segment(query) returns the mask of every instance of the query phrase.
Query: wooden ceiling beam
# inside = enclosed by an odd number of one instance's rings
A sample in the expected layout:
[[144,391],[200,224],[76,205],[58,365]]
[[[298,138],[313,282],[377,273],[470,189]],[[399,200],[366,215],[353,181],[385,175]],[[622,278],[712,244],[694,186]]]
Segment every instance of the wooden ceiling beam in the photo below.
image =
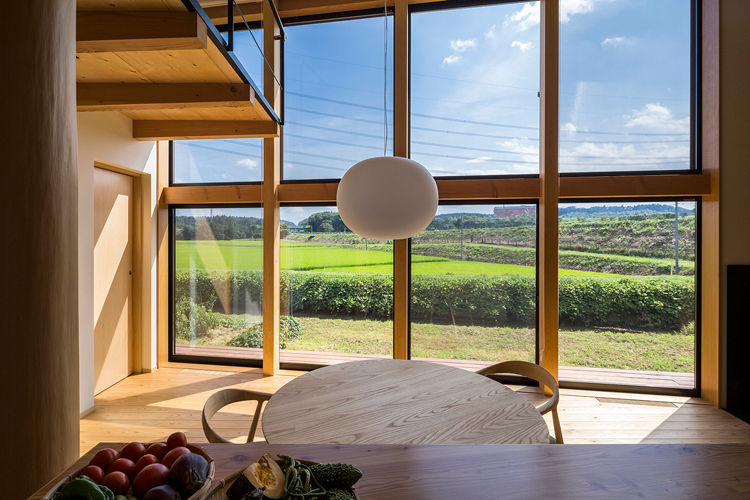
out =
[[144,51],[205,49],[207,45],[207,27],[196,13],[184,12],[149,11],[81,11],[77,13],[76,34],[76,53]]
[[202,139],[239,138],[270,138],[279,136],[280,128],[278,124],[270,121],[244,120],[235,121],[213,120],[133,120],[133,138],[140,140],[179,140]]
[[246,106],[253,103],[255,95],[251,85],[236,83],[189,83],[171,84],[149,83],[79,83],[77,85],[77,111],[118,111],[164,109],[180,109],[198,107],[227,107]]

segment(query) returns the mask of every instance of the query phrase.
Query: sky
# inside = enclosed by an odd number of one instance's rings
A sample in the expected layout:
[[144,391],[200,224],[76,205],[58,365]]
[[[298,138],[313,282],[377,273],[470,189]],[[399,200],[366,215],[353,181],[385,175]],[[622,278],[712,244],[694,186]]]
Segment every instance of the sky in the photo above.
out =
[[[672,170],[689,168],[690,74],[690,0],[561,0],[560,31],[560,172]],[[411,79],[411,156],[436,176],[536,174],[539,170],[539,2],[524,2],[412,14]],[[392,43],[387,48],[388,69],[384,76],[384,17],[286,27],[285,56],[284,179],[339,179],[350,165],[366,158],[384,154],[384,79],[389,119],[387,154],[392,152]],[[261,180],[261,139],[177,141],[174,182],[244,182]],[[261,88],[262,60],[249,32],[236,34],[237,55]],[[392,42],[392,21],[389,17],[387,40]]]

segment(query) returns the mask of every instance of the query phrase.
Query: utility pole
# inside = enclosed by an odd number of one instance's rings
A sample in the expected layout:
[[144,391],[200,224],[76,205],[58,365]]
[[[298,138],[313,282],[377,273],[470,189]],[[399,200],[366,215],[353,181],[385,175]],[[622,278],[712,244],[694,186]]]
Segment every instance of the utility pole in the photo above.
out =
[[463,216],[461,215],[459,219],[460,239],[460,246],[461,260],[464,260],[463,239]]
[[678,202],[675,202],[675,209],[674,226],[675,240],[674,244],[675,250],[675,270],[674,274],[679,275],[679,228],[678,224],[679,212]]

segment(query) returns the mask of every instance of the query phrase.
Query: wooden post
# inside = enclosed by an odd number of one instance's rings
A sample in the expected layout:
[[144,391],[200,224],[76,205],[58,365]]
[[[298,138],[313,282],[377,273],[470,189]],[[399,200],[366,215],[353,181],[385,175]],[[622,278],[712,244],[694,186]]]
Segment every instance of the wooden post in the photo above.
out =
[[558,290],[558,217],[559,187],[558,154],[558,64],[559,0],[541,0],[541,76],[540,167],[541,193],[538,218],[539,230],[539,281],[538,299],[539,321],[539,363],[556,377],[558,376],[558,327],[559,323]]
[[75,91],[75,33],[76,5],[74,1],[27,0],[16,5],[13,16],[3,16],[0,38],[4,47],[12,47],[3,58],[3,69],[9,77],[3,83],[5,127],[0,138],[4,167],[0,198],[4,218],[1,269],[0,315],[3,319],[3,347],[0,356],[0,392],[3,401],[2,436],[5,451],[0,458],[0,466],[4,479],[0,497],[7,499],[26,498],[79,457],[79,428],[78,191],[77,144]]
[[[281,172],[281,141],[279,137],[264,138],[263,172],[263,305],[263,375],[275,375],[279,368],[280,251],[280,219],[278,194]],[[275,77],[280,74],[280,30],[268,2],[263,2],[263,20],[264,54],[271,68],[264,64],[264,95],[277,114],[280,114],[281,90],[276,82]]]
[[[409,23],[408,0],[396,0],[394,18],[394,138],[394,156],[409,157],[409,105],[408,101],[409,91]],[[409,279],[409,240],[395,240],[393,246],[393,273],[394,295],[393,326],[394,339],[393,354],[395,359],[409,359]]]
[[703,197],[701,207],[701,317],[700,381],[701,397],[716,406],[720,404],[720,379],[721,293],[724,285],[721,280],[720,245],[719,161],[720,157],[720,87],[719,0],[702,0],[702,106],[702,171],[710,176],[711,194]]
[[169,301],[169,224],[168,205],[165,198],[165,193],[169,186],[169,150],[170,146],[168,141],[158,141],[157,147],[157,276],[157,366],[161,367],[169,361],[169,309],[171,305]]

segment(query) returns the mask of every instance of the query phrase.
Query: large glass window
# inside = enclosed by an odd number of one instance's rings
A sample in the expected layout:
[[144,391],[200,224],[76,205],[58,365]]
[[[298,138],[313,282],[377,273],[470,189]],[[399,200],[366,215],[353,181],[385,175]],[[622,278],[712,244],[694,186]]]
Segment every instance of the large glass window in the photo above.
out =
[[540,72],[539,24],[525,22],[520,26],[514,19],[522,12],[535,8],[533,1],[468,8],[413,13],[411,17],[411,158],[421,163],[435,176],[457,176],[531,174],[539,172],[539,101],[538,96]]
[[281,349],[281,362],[297,364],[328,364],[366,357],[379,356],[393,357],[393,328],[392,319],[393,297],[393,257],[392,242],[367,240],[359,237],[348,230],[333,206],[282,206],[281,211]]
[[173,212],[174,275],[173,280],[173,317],[172,326],[175,355],[253,360],[262,359],[262,231],[262,209],[258,207],[216,208],[176,208]]
[[388,75],[383,74],[385,70],[384,17],[379,17],[294,26],[287,27],[287,40],[285,44],[285,114],[283,179],[322,179],[340,178],[351,165],[366,158],[383,155],[385,135],[384,93],[387,99],[388,155],[392,150],[392,33],[392,16],[388,16]]
[[501,361],[518,359],[534,362],[536,358],[536,205],[473,204],[469,205],[441,205],[435,218],[426,230],[411,240],[411,359],[427,359],[473,369]]
[[[650,386],[691,389],[695,384],[696,294],[696,226],[697,203],[693,201],[657,202],[561,204],[559,210],[560,322],[559,349],[560,378],[564,380],[638,386]],[[569,270],[575,270],[579,275],[565,276]]]
[[[559,97],[560,143],[560,172],[584,172],[682,170],[690,168],[691,76],[691,0],[609,0],[582,2],[561,2],[560,25],[560,93]],[[529,9],[525,14],[519,9],[518,27],[531,24],[539,15]]]

